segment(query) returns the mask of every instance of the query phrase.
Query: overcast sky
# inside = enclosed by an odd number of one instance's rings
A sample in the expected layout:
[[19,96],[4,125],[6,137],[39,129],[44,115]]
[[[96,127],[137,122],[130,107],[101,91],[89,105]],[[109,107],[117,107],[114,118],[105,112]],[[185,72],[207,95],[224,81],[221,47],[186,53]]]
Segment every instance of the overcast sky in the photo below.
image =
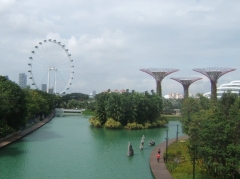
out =
[[[210,81],[200,73],[192,71],[193,68],[218,67],[228,67],[237,69],[221,77],[218,81],[218,85],[239,79],[240,61],[240,0],[234,0],[162,0],[63,0],[0,0],[0,57],[1,61],[0,70],[0,75],[8,75],[11,80],[18,82],[18,74],[25,72],[28,76],[28,63],[31,52],[38,43],[48,39],[55,39],[65,45],[72,57],[74,66],[74,78],[68,93],[77,92],[88,94],[94,90],[98,93],[108,89],[128,89],[142,92],[156,89],[156,84],[153,77],[139,70],[143,68],[175,68],[180,70],[167,76],[162,81],[163,95],[173,92],[183,93],[183,89],[180,83],[170,79],[172,77],[202,77],[203,79],[192,84],[189,89],[190,93],[199,92],[204,93],[210,91]],[[28,78],[28,84],[32,83]]]

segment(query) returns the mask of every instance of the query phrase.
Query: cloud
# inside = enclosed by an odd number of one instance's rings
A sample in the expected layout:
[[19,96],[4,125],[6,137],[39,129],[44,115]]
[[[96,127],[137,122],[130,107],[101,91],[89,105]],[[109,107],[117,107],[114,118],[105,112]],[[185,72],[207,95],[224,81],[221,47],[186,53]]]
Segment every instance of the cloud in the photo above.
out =
[[8,10],[13,6],[14,6],[15,2],[15,0],[0,0],[0,14]]
[[[91,93],[94,89],[98,92],[108,89],[121,89],[126,88],[138,91],[149,91],[156,88],[155,78],[138,70],[142,68],[176,68],[181,70],[164,78],[162,82],[163,94],[183,91],[181,84],[169,79],[172,77],[191,76],[204,78],[190,85],[190,92],[205,92],[210,91],[210,84],[208,79],[199,73],[192,71],[193,68],[216,67],[233,67],[239,70],[240,64],[239,60],[240,54],[240,25],[238,17],[240,13],[238,9],[240,2],[236,0],[230,2],[221,0],[213,1],[192,1],[188,0],[184,1],[175,0],[171,1],[160,0],[156,1],[132,0],[115,1],[95,0],[72,0],[66,1],[60,0],[56,1],[38,0],[34,1],[26,0],[19,1],[7,0],[0,0],[0,58],[4,60],[1,66],[1,74],[7,75],[16,82],[18,81],[18,73],[27,72],[30,53],[38,43],[46,39],[56,39],[68,49],[74,64],[74,78],[70,90],[76,92]],[[238,70],[222,76],[217,83],[219,84],[238,79]]]

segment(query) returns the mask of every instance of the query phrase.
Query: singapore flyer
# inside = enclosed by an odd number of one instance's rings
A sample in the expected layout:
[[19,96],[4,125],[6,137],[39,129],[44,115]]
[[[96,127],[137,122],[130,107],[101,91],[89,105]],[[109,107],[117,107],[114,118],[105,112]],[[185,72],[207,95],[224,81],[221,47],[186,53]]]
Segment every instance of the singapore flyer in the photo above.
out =
[[55,40],[48,39],[50,40],[44,40],[43,42],[39,42],[39,45],[35,46],[33,51],[31,51],[32,55],[29,59],[30,61],[28,64],[29,68],[28,73],[29,71],[29,79],[31,79],[31,84],[33,88],[44,91],[48,93],[59,94],[65,94],[66,92],[72,84],[73,77],[74,71],[73,60],[71,59],[71,55],[65,47],[65,46]]

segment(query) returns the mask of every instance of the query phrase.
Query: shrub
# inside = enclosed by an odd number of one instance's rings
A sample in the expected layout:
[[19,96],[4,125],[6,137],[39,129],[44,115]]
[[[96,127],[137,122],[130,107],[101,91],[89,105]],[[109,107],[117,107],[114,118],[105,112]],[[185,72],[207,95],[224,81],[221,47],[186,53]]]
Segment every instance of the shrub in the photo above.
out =
[[145,129],[152,128],[152,126],[150,122],[149,121],[145,123],[144,126]]
[[101,123],[99,119],[95,117],[91,117],[89,120],[91,124],[92,125],[97,128],[101,128],[102,127]]
[[144,126],[141,124],[136,123],[138,122],[134,122],[132,123],[126,123],[128,124],[124,127],[127,129],[132,130],[144,129]]
[[118,121],[113,120],[115,119],[110,118],[106,121],[105,126],[106,128],[113,129],[118,129],[122,128],[122,126],[120,122]]

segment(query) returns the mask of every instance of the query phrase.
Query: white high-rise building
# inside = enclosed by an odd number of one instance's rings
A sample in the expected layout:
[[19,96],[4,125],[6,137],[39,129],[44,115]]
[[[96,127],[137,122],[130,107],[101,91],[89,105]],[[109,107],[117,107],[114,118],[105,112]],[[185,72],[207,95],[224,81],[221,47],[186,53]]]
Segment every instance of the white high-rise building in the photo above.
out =
[[22,88],[26,88],[27,86],[27,75],[24,73],[20,73],[19,76],[19,86]]

